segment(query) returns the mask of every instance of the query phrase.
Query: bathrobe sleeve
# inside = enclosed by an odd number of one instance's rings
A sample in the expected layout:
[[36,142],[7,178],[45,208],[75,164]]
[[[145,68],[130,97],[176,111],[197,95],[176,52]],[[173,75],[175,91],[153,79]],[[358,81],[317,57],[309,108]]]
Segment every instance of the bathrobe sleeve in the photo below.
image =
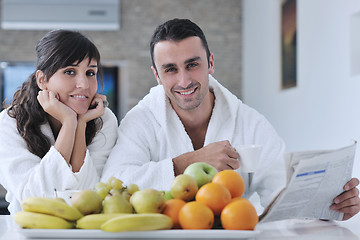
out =
[[32,196],[55,197],[55,191],[75,190],[89,188],[93,187],[95,183],[99,180],[103,165],[106,160],[108,155],[116,140],[116,136],[117,122],[116,118],[110,110],[106,111],[103,117],[103,126],[99,133],[94,138],[92,143],[88,147],[83,165],[78,173],[73,173],[70,165],[69,167],[61,154],[52,146],[42,159],[28,151],[26,143],[17,131],[15,119],[9,117],[5,110],[1,113],[0,118],[0,182],[7,191],[6,199],[10,202],[9,211],[13,213],[20,210],[19,205],[22,200],[28,197]]
[[145,107],[138,105],[128,112],[126,116],[122,121],[118,130],[118,138],[117,143],[113,149],[105,166],[101,181],[106,182],[108,178],[114,176],[121,180],[126,184],[135,183],[142,189],[149,188],[155,188],[158,190],[168,190],[174,178],[174,171],[173,166],[171,153],[168,152],[170,148],[166,147],[167,139],[166,134],[151,112]]

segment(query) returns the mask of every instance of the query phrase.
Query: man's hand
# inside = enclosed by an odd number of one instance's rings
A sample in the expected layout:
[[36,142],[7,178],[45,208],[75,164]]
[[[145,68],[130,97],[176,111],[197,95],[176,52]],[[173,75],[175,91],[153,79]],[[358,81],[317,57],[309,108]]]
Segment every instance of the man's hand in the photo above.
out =
[[223,141],[212,143],[196,151],[183,154],[173,159],[175,175],[178,175],[183,173],[187,166],[193,163],[198,162],[205,162],[215,167],[219,171],[227,169],[237,169],[240,167],[240,163],[238,159],[240,155],[236,151],[227,140]]
[[358,213],[359,213],[360,209],[360,205],[359,190],[358,191],[357,187],[359,184],[359,179],[353,177],[350,181],[345,184],[344,189],[345,191],[336,197],[333,204],[330,208],[333,210],[344,213],[343,219],[341,220],[347,220],[349,219]]
[[232,147],[228,140],[224,141],[212,143],[198,150],[197,151],[197,157],[198,161],[206,162],[211,165],[215,167],[218,171],[220,171],[228,169],[236,169],[240,167],[240,163],[238,159],[239,155],[236,151],[236,149]]

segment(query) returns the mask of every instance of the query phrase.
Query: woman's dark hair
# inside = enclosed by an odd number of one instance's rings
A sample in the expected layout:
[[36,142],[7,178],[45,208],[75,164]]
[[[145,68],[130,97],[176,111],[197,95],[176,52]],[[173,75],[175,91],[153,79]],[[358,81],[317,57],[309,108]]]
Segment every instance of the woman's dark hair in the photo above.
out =
[[[69,66],[75,63],[79,63],[86,58],[89,57],[89,63],[93,58],[97,61],[101,87],[103,87],[102,69],[100,65],[100,55],[98,50],[94,44],[87,38],[79,32],[66,30],[55,30],[46,34],[38,43],[36,47],[37,57],[37,65],[36,70],[22,85],[20,89],[15,92],[12,103],[7,111],[10,116],[16,119],[17,129],[19,133],[25,141],[30,152],[42,158],[49,150],[51,146],[50,139],[42,133],[40,126],[48,121],[48,116],[37,100],[37,96],[40,89],[37,84],[36,77],[36,71],[41,70],[44,74],[47,80],[59,69]],[[86,144],[89,145],[96,134],[101,128],[103,123],[101,118],[97,118],[87,123],[86,130]]]
[[173,41],[177,42],[189,37],[195,36],[200,38],[203,46],[206,51],[208,62],[209,63],[210,52],[206,38],[203,32],[200,27],[188,19],[181,19],[175,18],[164,23],[158,26],[155,30],[150,42],[150,51],[152,63],[153,67],[156,69],[154,58],[154,48],[156,43],[167,40]]

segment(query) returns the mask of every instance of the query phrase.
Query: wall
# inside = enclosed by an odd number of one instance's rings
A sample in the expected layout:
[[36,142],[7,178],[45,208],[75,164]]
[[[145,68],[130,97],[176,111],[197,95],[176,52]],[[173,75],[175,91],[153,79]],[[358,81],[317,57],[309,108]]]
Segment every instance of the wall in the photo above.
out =
[[[120,10],[121,16],[121,29],[117,31],[81,31],[97,45],[102,56],[103,61],[120,63],[122,70],[122,101],[121,117],[133,106],[146,95],[151,87],[157,84],[150,68],[151,64],[149,49],[150,38],[156,26],[171,18],[188,18],[197,23],[203,30],[207,38],[210,49],[215,54],[215,65],[216,69],[214,76],[240,98],[241,88],[241,66],[242,0],[121,0]],[[36,61],[35,48],[37,41],[48,31],[17,31],[0,29],[0,61]],[[4,195],[4,191],[0,185],[0,199]]]
[[[280,12],[281,0],[266,1],[258,0],[244,0],[243,31],[243,98],[246,103],[258,110],[266,116],[284,139],[289,151],[338,148],[350,143],[352,139],[360,141],[360,113],[359,108],[360,96],[359,92],[360,88],[359,61],[359,46],[360,26],[359,22],[360,2],[355,0],[342,1],[338,0],[329,1],[325,0],[298,0],[297,19],[298,27],[297,31],[298,57],[298,87],[280,91]],[[357,154],[353,173],[356,177],[360,178],[360,169],[359,154]]]
[[[208,40],[210,49],[215,55],[215,63],[216,69],[214,76],[239,96],[241,91],[241,23],[242,1],[236,0],[183,0],[179,1],[173,0],[121,0],[120,13],[121,11],[121,30],[109,32],[81,31],[86,35],[91,38],[98,47],[102,55],[102,59],[108,61],[121,61],[125,68],[127,81],[124,85],[127,103],[125,112],[138,102],[148,92],[149,88],[157,84],[150,68],[151,64],[149,49],[150,38],[156,26],[169,19],[176,18],[188,18],[194,21],[203,29]],[[0,61],[36,61],[34,48],[38,41],[47,31],[13,31],[0,29]]]

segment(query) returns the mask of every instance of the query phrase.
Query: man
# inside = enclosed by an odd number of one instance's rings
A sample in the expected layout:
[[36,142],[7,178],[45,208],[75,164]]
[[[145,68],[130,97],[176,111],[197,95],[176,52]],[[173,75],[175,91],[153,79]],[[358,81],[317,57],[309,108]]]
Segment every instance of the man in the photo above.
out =
[[[183,173],[186,167],[195,162],[207,162],[218,170],[233,169],[241,173],[247,186],[243,197],[248,198],[255,192],[259,194],[262,207],[267,206],[280,189],[284,188],[285,180],[285,164],[283,160],[284,143],[266,119],[256,111],[244,104],[211,76],[214,71],[214,57],[208,47],[206,39],[201,29],[188,19],[173,19],[159,26],[155,31],[150,44],[152,63],[152,70],[159,84],[132,109],[128,113],[122,121],[118,133],[118,141],[111,154],[105,166],[102,180],[106,181],[109,177],[114,176],[122,180],[127,184],[132,183],[138,184],[140,188],[154,188],[160,190],[168,190],[175,176]],[[262,145],[262,151],[260,160],[250,185],[248,175],[242,172],[238,154],[234,147],[249,144]]]

